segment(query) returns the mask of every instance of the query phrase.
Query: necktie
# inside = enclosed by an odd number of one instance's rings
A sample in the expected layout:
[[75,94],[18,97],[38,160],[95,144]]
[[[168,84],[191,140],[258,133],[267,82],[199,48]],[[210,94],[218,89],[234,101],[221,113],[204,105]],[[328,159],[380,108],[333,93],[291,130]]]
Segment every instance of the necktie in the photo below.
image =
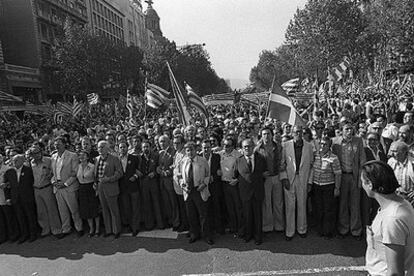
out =
[[250,172],[252,172],[252,163],[251,158],[249,155],[247,162],[248,167]]
[[193,161],[194,160],[190,159],[190,162],[188,174],[188,190],[191,192],[194,188],[194,183],[193,166]]

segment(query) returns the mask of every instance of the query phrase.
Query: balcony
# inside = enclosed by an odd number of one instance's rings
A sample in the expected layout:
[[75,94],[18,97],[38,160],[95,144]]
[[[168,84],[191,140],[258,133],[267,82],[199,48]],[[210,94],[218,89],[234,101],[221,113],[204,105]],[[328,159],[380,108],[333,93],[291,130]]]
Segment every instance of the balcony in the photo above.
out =
[[73,3],[77,6],[81,6],[84,7],[85,12],[83,15],[79,9],[75,7],[72,7],[67,4],[66,4],[59,0],[43,0],[48,3],[59,8],[81,20],[86,23],[88,20],[88,18],[86,12],[86,5],[84,4],[80,1],[76,1]]

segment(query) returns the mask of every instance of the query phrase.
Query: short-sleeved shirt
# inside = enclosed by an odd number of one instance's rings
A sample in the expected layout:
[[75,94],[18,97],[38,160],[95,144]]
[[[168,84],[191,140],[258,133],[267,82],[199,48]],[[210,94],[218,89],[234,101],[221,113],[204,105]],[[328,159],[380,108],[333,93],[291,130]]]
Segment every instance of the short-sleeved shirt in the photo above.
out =
[[234,150],[229,154],[228,154],[223,150],[220,155],[221,156],[220,165],[221,163],[222,179],[224,181],[232,181],[234,178],[235,166],[237,158],[239,158],[242,154],[236,150]]
[[34,178],[34,182],[33,186],[39,188],[49,185],[51,182],[52,174],[51,159],[48,157],[42,157],[42,158],[41,162],[37,163],[33,161],[31,163]]
[[335,174],[342,174],[340,163],[338,157],[334,154],[330,152],[322,156],[320,153],[316,153],[315,160],[313,166],[314,173],[313,178],[313,183],[320,186],[334,184],[335,182]]
[[405,264],[406,275],[414,275],[414,209],[407,201],[403,200],[399,202],[392,202],[383,210],[380,209],[372,224],[372,226],[367,228],[367,240],[366,263],[367,271],[372,275],[386,275],[387,271],[386,255],[385,251],[386,249],[385,245],[387,244],[400,245],[405,247],[404,265]]

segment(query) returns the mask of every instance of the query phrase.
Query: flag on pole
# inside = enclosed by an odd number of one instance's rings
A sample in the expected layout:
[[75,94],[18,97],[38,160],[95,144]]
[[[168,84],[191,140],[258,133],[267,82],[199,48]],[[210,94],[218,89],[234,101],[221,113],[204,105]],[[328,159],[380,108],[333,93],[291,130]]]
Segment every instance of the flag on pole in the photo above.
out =
[[96,93],[89,93],[91,94],[87,94],[87,98],[89,105],[94,105],[98,104],[99,100],[99,95]]
[[129,112],[130,117],[134,116],[132,115],[135,114],[136,114],[139,109],[140,103],[140,102],[137,96],[133,95],[128,91],[127,90],[126,105],[126,106]]
[[187,92],[187,94],[189,105],[190,107],[195,109],[199,111],[200,113],[204,115],[205,121],[205,126],[207,127],[209,123],[208,119],[209,117],[207,109],[202,100],[186,82],[185,84],[185,88]]
[[72,106],[70,104],[61,102],[58,102],[57,101],[55,110],[65,115],[72,115]]
[[75,118],[79,116],[82,111],[83,108],[83,104],[81,102],[77,101],[75,97],[73,99],[72,112],[72,116]]
[[299,85],[299,78],[297,78],[289,80],[281,85],[282,88],[288,95],[293,94],[298,91]]
[[168,72],[169,70],[169,75],[173,93],[175,99],[181,122],[185,125],[189,125],[191,121],[192,118],[188,110],[188,108],[185,95],[183,93],[174,75],[168,62],[167,61]]
[[338,66],[334,68],[332,74],[335,78],[336,81],[340,81],[345,75],[347,70],[350,66],[350,60],[349,58],[345,56],[342,62]]
[[155,109],[159,108],[167,102],[170,94],[170,92],[163,89],[153,84],[148,83],[147,85],[147,89],[146,94],[147,105]]
[[289,123],[291,125],[296,125],[305,126],[305,123],[298,113],[287,95],[277,84],[273,83],[272,92],[269,97],[267,117],[280,120],[280,121]]

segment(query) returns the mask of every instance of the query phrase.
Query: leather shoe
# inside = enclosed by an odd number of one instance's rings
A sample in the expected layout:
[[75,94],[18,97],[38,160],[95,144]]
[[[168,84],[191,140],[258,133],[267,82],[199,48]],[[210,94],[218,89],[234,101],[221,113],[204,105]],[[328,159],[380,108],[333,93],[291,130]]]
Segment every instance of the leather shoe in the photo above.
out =
[[344,234],[340,234],[340,233],[337,235],[338,239],[342,239],[340,240],[345,239],[346,235]]
[[21,244],[28,240],[28,239],[27,235],[26,237],[23,237],[18,240],[18,244]]
[[291,241],[293,238],[294,237],[285,236],[285,240],[287,241]]
[[88,238],[90,238],[94,237],[94,233],[89,233],[88,236]]
[[84,231],[82,230],[76,232],[78,237],[80,238],[81,237],[84,235]]
[[61,233],[54,235],[55,238],[59,240],[59,239],[63,239],[66,235],[64,233]]
[[36,236],[31,236],[28,241],[31,243],[35,241],[37,238]]
[[250,242],[252,238],[250,237],[248,237],[244,239],[245,244],[246,243]]
[[307,237],[307,233],[302,233],[304,234],[299,233],[299,236],[302,238],[306,238]]
[[206,242],[208,245],[213,245],[214,243],[215,242],[211,239],[207,239]]
[[137,230],[136,230],[132,232],[132,236],[135,237],[138,235],[139,231]]
[[257,240],[256,242],[255,240],[255,245],[261,245],[262,243],[262,241],[261,240]]
[[114,237],[114,239],[116,239],[120,238],[120,233],[116,233]]
[[190,237],[189,242],[189,243],[193,243],[198,239],[195,237]]
[[110,233],[106,233],[102,236],[105,238],[107,238],[108,237],[112,235]]
[[358,236],[353,236],[353,238],[357,241],[361,241],[362,239],[362,235],[356,235]]

